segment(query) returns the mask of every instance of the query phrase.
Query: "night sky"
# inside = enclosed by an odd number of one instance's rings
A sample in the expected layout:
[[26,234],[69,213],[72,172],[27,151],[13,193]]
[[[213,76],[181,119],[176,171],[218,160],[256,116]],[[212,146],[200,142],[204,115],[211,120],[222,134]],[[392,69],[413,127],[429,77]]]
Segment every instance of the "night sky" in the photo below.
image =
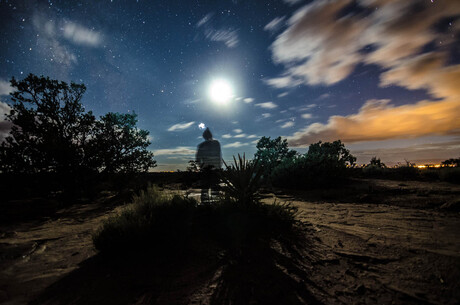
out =
[[[367,163],[372,156],[379,156],[386,164],[407,160],[424,162],[460,156],[460,0],[420,0],[300,1],[296,0],[260,1],[253,0],[203,1],[194,0],[66,1],[0,1],[0,116],[9,110],[9,80],[12,76],[21,79],[31,73],[69,82],[83,83],[88,87],[82,103],[98,116],[110,112],[137,112],[140,128],[149,130],[158,170],[186,169],[187,161],[194,158],[196,147],[202,140],[203,124],[209,127],[222,146],[224,159],[243,152],[252,159],[257,141],[261,136],[286,137],[291,147],[303,153],[311,142],[341,139],[361,163]],[[0,141],[6,135],[8,125],[0,118]]]

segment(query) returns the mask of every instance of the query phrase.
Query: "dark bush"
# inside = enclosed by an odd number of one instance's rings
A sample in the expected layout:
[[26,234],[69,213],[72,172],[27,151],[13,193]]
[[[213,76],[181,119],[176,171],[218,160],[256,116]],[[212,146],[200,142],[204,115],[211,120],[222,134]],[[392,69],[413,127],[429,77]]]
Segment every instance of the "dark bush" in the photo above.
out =
[[217,246],[235,258],[251,255],[262,249],[268,249],[274,239],[286,247],[300,246],[303,236],[302,232],[303,224],[297,220],[297,209],[289,204],[254,204],[246,205],[238,204],[232,199],[224,200],[212,205],[198,205],[195,200],[179,196],[166,196],[154,187],[150,187],[139,195],[134,197],[134,202],[119,214],[108,219],[93,237],[94,246],[100,251],[109,255],[148,253],[161,256],[183,253],[199,241]]
[[151,250],[165,254],[180,251],[186,248],[191,232],[191,228],[193,216],[197,203],[194,199],[186,198],[178,195],[172,196],[168,196],[158,191],[156,187],[150,186],[145,190],[133,198],[133,204],[124,209],[121,213],[106,220],[98,232],[94,235],[93,240],[95,246],[100,252],[119,253],[124,253]]
[[458,168],[445,168],[441,169],[440,174],[440,178],[443,182],[444,181],[452,183],[456,183],[459,184],[460,182],[460,168],[456,167]]
[[362,169],[362,171],[363,175],[367,177],[378,178],[383,178],[386,173],[388,172],[387,169],[379,166],[373,165],[369,165]]
[[285,160],[273,170],[271,177],[273,185],[281,187],[292,188],[300,188],[304,189],[318,187],[330,187],[340,183],[347,178],[347,166],[353,165],[356,160],[356,158],[350,154],[341,141],[335,141],[331,143],[327,142],[324,143],[320,142],[310,145],[308,152],[306,154]]

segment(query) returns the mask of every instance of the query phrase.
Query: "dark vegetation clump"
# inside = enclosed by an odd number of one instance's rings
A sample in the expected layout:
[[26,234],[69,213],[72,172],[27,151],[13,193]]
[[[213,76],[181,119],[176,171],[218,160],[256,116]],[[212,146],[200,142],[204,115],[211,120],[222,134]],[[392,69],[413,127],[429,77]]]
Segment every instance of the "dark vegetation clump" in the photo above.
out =
[[65,82],[31,74],[22,80],[11,79],[11,85],[14,90],[11,94],[11,111],[5,118],[12,126],[9,134],[0,145],[0,172],[6,179],[18,180],[27,179],[48,193],[65,192],[71,197],[78,196],[97,182],[111,180],[113,175],[145,172],[156,165],[153,155],[147,148],[150,144],[148,137],[148,131],[137,128],[137,114],[108,113],[97,119],[91,111],[86,111],[81,101],[86,90],[85,85]]
[[286,248],[301,247],[304,239],[303,224],[297,218],[297,209],[289,204],[266,204],[259,201],[260,173],[256,163],[248,161],[239,156],[234,165],[230,166],[223,172],[222,177],[226,184],[224,195],[217,203],[200,205],[193,199],[177,195],[167,195],[154,186],[150,186],[133,198],[133,203],[119,214],[108,219],[94,236],[94,246],[106,255],[132,254],[147,252],[159,256],[181,255],[192,249],[198,244],[223,251],[233,258],[257,257],[262,252],[269,250],[275,241]]
[[353,166],[356,160],[345,147],[342,141],[338,140],[331,143],[327,142],[322,143],[321,141],[310,145],[307,153],[303,155],[297,155],[291,158],[284,158],[279,165],[275,167],[271,173],[270,178],[273,185],[279,187],[305,189],[319,187],[333,187],[340,183],[344,182],[348,178],[347,171],[348,167]]
[[119,214],[110,218],[106,221],[95,235],[93,240],[96,248],[102,252],[116,254],[151,250],[161,254],[168,254],[177,252],[185,249],[192,233],[193,218],[197,207],[197,203],[194,199],[186,198],[182,196],[174,195],[167,195],[159,191],[156,186],[149,186],[147,189],[142,191],[137,195],[133,197],[133,203],[127,207]]

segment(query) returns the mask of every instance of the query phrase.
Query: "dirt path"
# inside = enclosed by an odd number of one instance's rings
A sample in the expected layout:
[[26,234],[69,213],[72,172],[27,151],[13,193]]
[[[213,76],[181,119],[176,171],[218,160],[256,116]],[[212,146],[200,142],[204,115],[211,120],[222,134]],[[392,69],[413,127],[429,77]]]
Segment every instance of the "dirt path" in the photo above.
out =
[[[458,304],[460,300],[460,216],[458,212],[406,207],[386,204],[311,202],[297,197],[277,195],[277,201],[290,201],[302,211],[301,219],[311,225],[313,242],[311,250],[314,254],[301,266],[294,266],[298,272],[303,267],[304,278],[298,278],[289,270],[283,270],[286,281],[291,281],[287,288],[294,286],[296,291],[304,289],[314,294],[315,299],[325,304]],[[101,262],[93,259],[96,253],[92,244],[91,236],[105,218],[117,211],[114,207],[97,204],[87,204],[64,209],[53,217],[41,222],[25,222],[18,225],[0,226],[0,304],[25,304],[34,299],[48,287],[57,283],[56,289],[74,290],[94,293],[94,305],[101,299],[100,291],[93,287],[101,287],[110,296],[121,280],[130,283],[129,275],[134,271],[128,268],[102,286],[96,285],[105,281],[112,271],[99,267]],[[156,279],[146,278],[153,281],[151,285],[132,289],[158,289],[155,293],[137,299],[137,304],[141,304],[164,300],[177,304],[209,304],[216,288],[222,282],[218,275],[222,270],[216,258],[205,258],[202,262],[186,265],[180,274],[172,275],[169,269],[159,272]],[[78,285],[84,286],[90,280],[96,286],[82,289]],[[433,193],[448,191],[442,187],[429,191]],[[284,278],[276,269],[266,271]],[[189,196],[200,196],[192,190]],[[271,204],[274,196],[265,200]],[[406,185],[406,189],[420,186]],[[216,271],[210,261],[215,262]],[[203,288],[195,288],[199,283]],[[196,289],[189,297],[191,289]],[[402,187],[397,184],[389,187]],[[164,281],[169,275],[170,281]]]
[[296,201],[288,197],[278,199],[290,201],[299,208],[303,220],[312,224],[316,232],[319,259],[313,263],[312,277],[315,283],[324,288],[326,293],[323,297],[323,302],[329,304],[339,303],[388,304],[393,302],[403,304],[411,303],[416,304],[457,304],[460,300],[460,240],[458,236],[460,225],[460,215],[456,213],[447,213],[431,210],[423,210],[378,204],[315,203],[303,201]]
[[48,220],[37,222],[27,222],[16,225],[0,226],[0,304],[25,304],[36,296],[44,289],[61,277],[78,268],[79,263],[93,256],[95,252],[92,243],[92,234],[106,217],[114,212],[97,204],[85,204],[62,210]]

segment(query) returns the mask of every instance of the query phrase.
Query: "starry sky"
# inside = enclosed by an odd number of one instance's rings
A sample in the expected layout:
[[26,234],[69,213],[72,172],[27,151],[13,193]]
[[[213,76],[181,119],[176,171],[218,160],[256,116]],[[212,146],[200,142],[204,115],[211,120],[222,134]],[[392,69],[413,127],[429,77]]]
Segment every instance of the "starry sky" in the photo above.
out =
[[[82,103],[99,117],[107,112],[138,113],[138,127],[150,131],[152,150],[158,163],[157,171],[183,169],[194,156],[196,147],[202,140],[202,124],[209,127],[222,146],[224,159],[229,160],[233,154],[243,153],[252,158],[257,140],[264,136],[287,138],[290,146],[302,153],[313,142],[341,139],[358,159],[358,163],[367,163],[372,156],[377,156],[388,164],[405,161],[430,162],[460,156],[460,3],[455,0],[350,0],[326,1],[279,0],[273,1],[237,0],[205,1],[199,0],[177,1],[173,0],[15,1],[0,1],[0,140],[6,135],[10,126],[3,119],[3,114],[9,111],[9,79],[13,76],[20,79],[31,73],[69,82],[83,83],[88,87]],[[215,80],[226,81],[231,91],[224,101],[217,101],[209,94]]]

